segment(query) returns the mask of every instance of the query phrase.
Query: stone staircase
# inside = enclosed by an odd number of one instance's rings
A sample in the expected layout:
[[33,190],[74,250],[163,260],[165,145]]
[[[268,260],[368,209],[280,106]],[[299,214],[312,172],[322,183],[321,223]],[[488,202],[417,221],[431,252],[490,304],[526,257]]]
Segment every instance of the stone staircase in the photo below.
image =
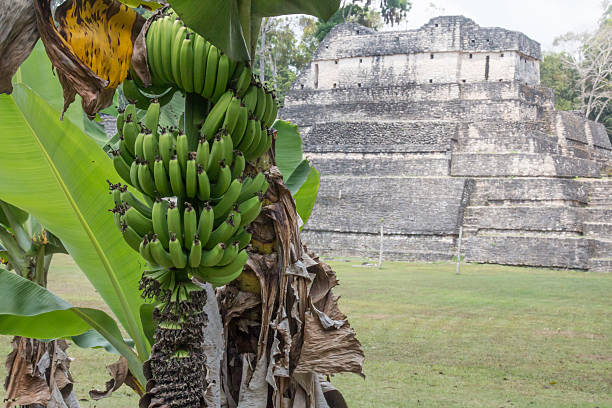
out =
[[588,205],[584,210],[584,217],[583,232],[585,238],[589,240],[589,270],[595,272],[612,272],[612,177],[606,177],[599,180],[587,182],[590,192],[589,191]]

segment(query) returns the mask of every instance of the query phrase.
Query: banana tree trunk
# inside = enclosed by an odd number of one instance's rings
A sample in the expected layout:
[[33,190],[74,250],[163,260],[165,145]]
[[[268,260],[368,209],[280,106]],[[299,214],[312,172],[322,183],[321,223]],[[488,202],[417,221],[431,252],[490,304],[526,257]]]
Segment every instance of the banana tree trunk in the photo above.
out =
[[344,314],[340,311],[332,288],[338,284],[335,273],[304,246],[300,238],[300,222],[294,199],[283,184],[281,175],[274,163],[273,148],[257,164],[258,170],[264,171],[270,184],[264,202],[265,206],[257,220],[252,225],[253,238],[249,251],[249,259],[241,276],[235,281],[217,291],[217,298],[223,320],[224,355],[220,364],[221,406],[231,408],[264,407],[277,408],[322,407],[346,407],[343,397],[323,377],[342,372],[362,373],[363,353],[360,345]]

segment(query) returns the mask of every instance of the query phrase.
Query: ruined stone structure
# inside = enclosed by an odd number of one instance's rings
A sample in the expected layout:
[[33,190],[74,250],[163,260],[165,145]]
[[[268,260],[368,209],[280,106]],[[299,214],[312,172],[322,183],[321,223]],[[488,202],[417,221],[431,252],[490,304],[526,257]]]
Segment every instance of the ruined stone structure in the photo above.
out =
[[552,91],[539,85],[540,45],[523,34],[498,28],[483,28],[463,16],[436,17],[418,30],[399,32],[376,32],[353,23],[335,27],[319,46],[309,67],[301,74],[288,95],[281,116],[301,126],[304,149],[322,175],[319,199],[304,232],[304,240],[319,251],[341,255],[374,255],[378,249],[378,231],[384,218],[385,253],[395,259],[448,260],[455,255],[460,227],[463,232],[462,251],[467,261],[612,271],[612,182],[605,176],[612,164],[612,146],[602,125],[585,120],[573,113],[554,111]]

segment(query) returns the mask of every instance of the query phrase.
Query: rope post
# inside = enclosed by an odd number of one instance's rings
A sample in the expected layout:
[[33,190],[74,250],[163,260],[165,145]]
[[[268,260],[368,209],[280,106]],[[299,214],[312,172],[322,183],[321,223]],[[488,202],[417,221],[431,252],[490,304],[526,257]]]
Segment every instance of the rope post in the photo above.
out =
[[459,230],[459,234],[457,248],[457,261],[456,274],[459,275],[460,273],[461,253],[462,232],[462,226],[460,226]]

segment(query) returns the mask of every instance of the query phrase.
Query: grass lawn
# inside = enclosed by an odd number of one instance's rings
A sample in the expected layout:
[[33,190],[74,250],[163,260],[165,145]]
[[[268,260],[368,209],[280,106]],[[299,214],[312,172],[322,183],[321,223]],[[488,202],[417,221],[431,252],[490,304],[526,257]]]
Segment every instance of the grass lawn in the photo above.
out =
[[[340,302],[364,347],[366,381],[355,375],[338,375],[333,382],[344,394],[351,408],[446,407],[600,407],[612,407],[612,274],[603,274],[483,265],[464,265],[460,276],[455,275],[455,264],[385,263],[382,270],[358,267],[359,261],[331,261],[343,285],[336,290],[342,297]],[[99,306],[99,298],[69,260],[63,257],[55,263],[49,288],[74,304],[85,306]],[[85,351],[73,346],[68,350],[75,360],[72,364],[78,398],[87,398],[87,392],[92,386],[102,387],[106,377],[104,366],[116,358],[102,351]],[[137,405],[137,398],[123,387],[114,397],[101,401],[80,401],[83,407],[131,408]],[[0,343],[0,355],[9,351],[9,339],[4,337]]]

